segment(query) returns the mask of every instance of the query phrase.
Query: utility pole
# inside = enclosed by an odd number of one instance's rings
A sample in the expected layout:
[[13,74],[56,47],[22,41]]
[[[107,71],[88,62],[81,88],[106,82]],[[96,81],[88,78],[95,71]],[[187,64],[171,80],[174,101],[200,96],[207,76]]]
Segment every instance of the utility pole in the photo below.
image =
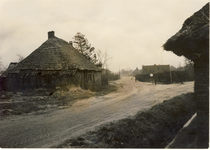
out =
[[119,69],[119,79],[120,77],[120,67]]
[[172,78],[170,66],[169,64],[169,69],[170,73],[171,85],[172,83]]

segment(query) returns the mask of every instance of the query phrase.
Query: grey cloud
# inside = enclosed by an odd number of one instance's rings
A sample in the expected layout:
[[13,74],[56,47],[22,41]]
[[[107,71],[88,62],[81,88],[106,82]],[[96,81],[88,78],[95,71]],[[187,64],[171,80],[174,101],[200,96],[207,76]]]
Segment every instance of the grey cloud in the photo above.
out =
[[[207,0],[149,0],[114,0],[110,1],[98,0],[29,0],[1,0],[0,5],[0,42],[5,44],[0,44],[0,54],[4,63],[7,64],[16,59],[16,54],[19,53],[26,56],[41,45],[47,38],[47,31],[54,30],[57,36],[68,41],[79,31],[85,34],[92,46],[103,51],[108,50],[109,53],[113,58],[110,69],[114,71],[118,70],[120,64],[124,63],[123,68],[129,67],[132,68],[139,67],[143,64],[164,63],[169,63],[176,66],[181,62],[183,62],[183,58],[177,57],[173,53],[165,52],[164,53],[161,47],[166,40],[180,29],[184,20],[208,2]],[[161,53],[164,57],[161,61]]]

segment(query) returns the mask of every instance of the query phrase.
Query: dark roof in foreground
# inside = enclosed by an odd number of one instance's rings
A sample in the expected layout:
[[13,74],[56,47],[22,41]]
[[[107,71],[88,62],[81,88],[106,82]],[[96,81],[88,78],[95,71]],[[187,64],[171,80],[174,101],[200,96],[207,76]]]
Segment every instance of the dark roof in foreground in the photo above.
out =
[[180,56],[183,55],[189,59],[193,60],[193,61],[198,59],[201,58],[207,60],[209,57],[209,3],[207,3],[204,7],[195,13],[190,17],[186,19],[181,29],[173,36],[169,39],[167,41],[163,46],[165,50],[169,51],[173,51],[176,55]]
[[72,45],[65,41],[53,35],[52,37],[48,38],[48,40],[43,43],[39,48],[34,51],[27,57],[19,63],[17,67],[16,67],[10,72],[13,73],[18,73],[22,69],[43,70],[47,71],[56,70],[58,71],[63,70],[71,70],[73,69],[86,70],[101,71],[101,69],[97,67],[93,64],[84,56],[75,49]]

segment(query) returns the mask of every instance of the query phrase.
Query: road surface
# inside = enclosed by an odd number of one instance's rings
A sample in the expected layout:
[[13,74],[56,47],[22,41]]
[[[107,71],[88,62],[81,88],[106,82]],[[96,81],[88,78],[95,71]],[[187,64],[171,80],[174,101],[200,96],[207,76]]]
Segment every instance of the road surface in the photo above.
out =
[[81,134],[88,130],[93,130],[97,126],[102,124],[108,122],[121,119],[136,114],[138,111],[147,109],[154,105],[163,101],[182,94],[182,93],[193,92],[193,82],[186,82],[183,84],[159,85],[161,84],[155,85],[150,83],[136,82],[129,77],[125,77],[121,79],[112,83],[117,85],[120,89],[118,91],[104,96],[93,97],[88,99],[78,100],[68,108],[56,110],[56,111],[44,114],[38,115],[32,114],[16,116],[12,116],[6,119],[2,119],[0,122],[0,147],[4,147],[23,148],[47,148],[58,145],[63,142],[67,139]]

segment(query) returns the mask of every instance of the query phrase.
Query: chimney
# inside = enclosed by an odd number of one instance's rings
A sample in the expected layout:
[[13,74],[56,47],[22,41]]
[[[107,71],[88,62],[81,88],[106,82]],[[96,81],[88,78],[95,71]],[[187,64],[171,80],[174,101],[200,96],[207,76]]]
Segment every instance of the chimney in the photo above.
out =
[[49,31],[48,34],[48,39],[55,37],[54,35],[54,31]]

